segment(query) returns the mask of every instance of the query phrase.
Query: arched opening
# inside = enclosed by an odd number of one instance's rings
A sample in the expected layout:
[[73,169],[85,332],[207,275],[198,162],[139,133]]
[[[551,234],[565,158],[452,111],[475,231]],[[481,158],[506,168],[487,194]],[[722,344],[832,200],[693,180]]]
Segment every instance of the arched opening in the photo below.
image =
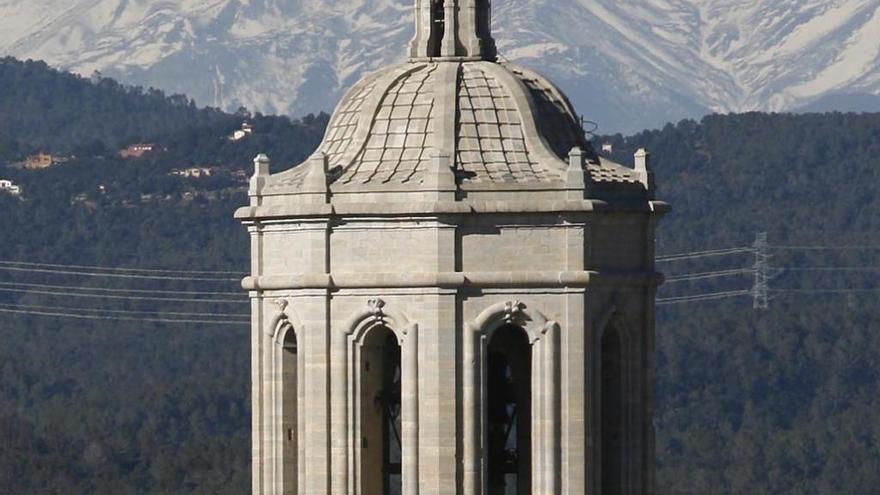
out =
[[442,41],[445,34],[445,0],[431,0],[431,34],[429,48],[430,52],[430,56],[437,57],[441,56]]
[[288,329],[283,342],[281,358],[282,408],[283,454],[283,495],[296,495],[298,482],[298,419],[297,400],[298,394],[298,348],[296,336],[293,329]]
[[490,22],[490,9],[489,0],[475,0],[475,27],[477,35],[484,40],[488,39],[491,35]]
[[369,331],[361,348],[360,412],[361,444],[361,494],[398,495],[402,493],[401,390],[401,349],[395,333],[385,327],[378,327]]
[[625,407],[622,390],[623,382],[623,337],[617,326],[611,325],[604,332],[601,344],[601,483],[603,495],[617,495],[622,493],[622,465]]
[[489,341],[487,353],[487,451],[488,457],[488,495],[525,495],[531,492],[531,346],[524,330],[514,325],[507,325],[496,330]]

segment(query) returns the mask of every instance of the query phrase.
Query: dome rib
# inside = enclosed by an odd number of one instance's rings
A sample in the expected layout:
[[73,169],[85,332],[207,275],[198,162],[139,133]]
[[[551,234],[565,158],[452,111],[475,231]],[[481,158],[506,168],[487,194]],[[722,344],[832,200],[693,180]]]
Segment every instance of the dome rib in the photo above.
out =
[[[504,84],[495,69],[495,63],[463,64],[458,92],[458,120],[456,172],[461,183],[487,183],[545,181],[555,178],[553,171],[548,169],[537,146],[528,139],[530,113],[523,94],[517,95],[510,83]],[[527,111],[522,112],[525,104]]]
[[335,181],[340,184],[377,182],[381,183],[398,182],[405,183],[413,180],[416,175],[427,170],[433,147],[433,118],[435,99],[433,79],[437,66],[433,64],[421,64],[411,67],[393,81],[383,93],[372,114],[368,136],[350,161],[346,163]]
[[503,82],[505,87],[517,104],[517,109],[520,114],[527,148],[541,166],[548,177],[543,179],[560,179],[563,172],[567,167],[567,163],[555,154],[539,128],[537,120],[539,116],[534,99],[525,84],[510,71],[501,65],[493,63],[484,63],[490,72],[499,82]]

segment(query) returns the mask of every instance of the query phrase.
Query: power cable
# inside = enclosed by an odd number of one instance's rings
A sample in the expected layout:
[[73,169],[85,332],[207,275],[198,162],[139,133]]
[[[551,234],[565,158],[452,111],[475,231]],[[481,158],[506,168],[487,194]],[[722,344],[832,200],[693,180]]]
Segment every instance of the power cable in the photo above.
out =
[[97,313],[105,313],[127,315],[141,315],[162,317],[169,316],[198,317],[236,317],[245,318],[244,322],[249,321],[250,314],[240,313],[216,313],[194,312],[166,312],[119,310],[100,308],[88,308],[74,307],[10,304],[0,303],[0,307],[11,309],[21,309],[45,311],[75,311]]
[[166,319],[162,318],[114,316],[82,315],[60,312],[20,310],[8,309],[0,308],[0,313],[29,315],[34,316],[45,316],[91,320],[129,321],[163,323],[190,324],[225,325],[233,325],[244,326],[249,324],[248,322],[224,320]]
[[37,294],[53,296],[90,298],[106,299],[129,300],[152,301],[198,303],[227,304],[248,304],[249,302],[245,300],[215,299],[189,298],[170,298],[139,296],[132,296],[80,293],[51,291],[31,289],[21,289],[0,287],[0,292],[8,292]]
[[794,250],[807,251],[813,250],[820,251],[836,251],[865,250],[880,250],[880,245],[864,245],[832,246],[821,246],[817,245],[815,246],[799,245],[782,246],[768,245],[768,249],[781,250],[787,250],[796,251]]
[[709,279],[744,274],[752,274],[754,270],[752,269],[734,269],[730,270],[685,274],[678,276],[674,276],[666,278],[666,283],[670,284],[679,282]]
[[126,279],[164,280],[181,281],[203,281],[226,282],[240,282],[238,278],[195,277],[179,277],[164,275],[144,275],[124,274],[104,273],[87,271],[33,268],[25,268],[10,266],[0,266],[0,271],[6,271],[68,275],[88,277],[104,277]]
[[0,260],[0,264],[5,265],[16,265],[32,267],[57,268],[84,270],[99,270],[124,272],[145,273],[186,274],[245,275],[245,272],[233,271],[199,270],[182,270],[142,268],[116,267],[109,267],[90,265],[78,265],[29,262],[13,260]]
[[867,293],[880,292],[880,288],[875,288],[871,289],[771,289],[771,292],[778,293],[814,293],[818,294],[843,293]]
[[0,287],[19,287],[45,289],[71,290],[100,292],[121,293],[152,294],[196,295],[246,297],[246,293],[242,292],[191,291],[136,289],[111,288],[82,286],[60,285],[36,284],[7,282],[0,282]]
[[755,250],[751,247],[738,247],[734,248],[720,249],[715,250],[699,251],[660,256],[655,258],[655,262],[667,262],[701,258],[723,256],[744,253],[750,253]]
[[783,267],[774,269],[783,272],[791,272],[830,271],[859,272],[869,272],[880,271],[880,267],[874,266],[864,266],[842,267],[836,267],[831,266],[827,267],[795,267],[787,268]]
[[752,291],[748,290],[741,290],[737,291],[732,291],[713,293],[699,294],[695,295],[665,298],[659,298],[655,301],[658,306],[674,304],[680,304],[705,301],[722,299],[752,295]]

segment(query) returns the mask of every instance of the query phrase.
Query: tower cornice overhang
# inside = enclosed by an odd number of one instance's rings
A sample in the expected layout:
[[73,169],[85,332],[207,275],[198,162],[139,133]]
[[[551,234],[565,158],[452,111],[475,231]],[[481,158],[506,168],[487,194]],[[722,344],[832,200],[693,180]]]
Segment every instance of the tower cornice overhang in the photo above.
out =
[[401,202],[385,203],[358,202],[334,204],[303,204],[248,206],[240,208],[235,212],[235,218],[243,221],[288,220],[319,217],[368,216],[390,217],[405,216],[457,216],[479,214],[504,214],[577,213],[587,214],[608,213],[644,213],[662,215],[670,210],[669,204],[661,201],[616,201],[612,202],[600,200],[528,202],[524,201],[477,201],[469,202],[459,201],[415,203],[405,203]]
[[242,287],[249,291],[260,291],[318,289],[340,290],[345,289],[364,289],[441,288],[448,289],[479,288],[483,289],[496,288],[582,288],[600,286],[643,288],[656,288],[664,283],[663,274],[651,271],[517,271],[508,272],[379,273],[297,274],[268,275],[247,277],[242,280]]

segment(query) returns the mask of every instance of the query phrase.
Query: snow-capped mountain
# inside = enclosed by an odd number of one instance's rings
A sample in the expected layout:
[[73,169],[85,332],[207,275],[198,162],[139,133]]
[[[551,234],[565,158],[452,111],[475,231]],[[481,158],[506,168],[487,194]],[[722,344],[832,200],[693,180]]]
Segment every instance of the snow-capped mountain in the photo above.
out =
[[[495,36],[503,56],[542,71],[561,85],[587,119],[601,123],[601,131],[631,131],[713,111],[826,109],[830,107],[880,110],[880,0],[494,0]],[[45,60],[52,65],[88,75],[97,70],[128,83],[153,86],[193,96],[200,104],[298,115],[332,108],[343,92],[365,72],[401,60],[412,31],[411,0],[0,0],[0,54]]]

